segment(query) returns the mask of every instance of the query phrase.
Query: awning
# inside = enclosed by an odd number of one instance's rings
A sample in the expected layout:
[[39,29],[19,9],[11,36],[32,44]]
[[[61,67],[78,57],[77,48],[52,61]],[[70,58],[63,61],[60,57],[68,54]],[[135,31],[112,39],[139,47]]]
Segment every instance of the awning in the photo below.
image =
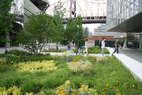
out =
[[120,24],[109,30],[107,31],[110,32],[142,32],[142,12],[141,12],[137,14],[124,22]]

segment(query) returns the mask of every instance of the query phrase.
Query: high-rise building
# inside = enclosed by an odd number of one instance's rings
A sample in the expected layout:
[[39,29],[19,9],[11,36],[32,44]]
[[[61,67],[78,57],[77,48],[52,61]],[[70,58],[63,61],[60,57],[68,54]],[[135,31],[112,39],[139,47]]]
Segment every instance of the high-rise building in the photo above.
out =
[[117,32],[134,33],[138,33],[140,34],[139,38],[140,36],[140,45],[139,49],[142,50],[142,34],[141,36],[142,28],[142,0],[107,0],[107,24],[106,28],[108,32]]

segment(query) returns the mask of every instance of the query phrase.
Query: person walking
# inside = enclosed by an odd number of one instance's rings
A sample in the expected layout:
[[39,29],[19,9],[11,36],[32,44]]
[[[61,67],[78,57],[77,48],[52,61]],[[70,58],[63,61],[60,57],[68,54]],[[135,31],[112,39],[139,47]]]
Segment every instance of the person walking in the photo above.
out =
[[82,48],[81,37],[77,44],[77,47],[76,56],[79,50],[79,56],[80,54],[80,50],[82,53],[83,54]]
[[105,47],[105,43],[106,39],[104,37],[103,40],[101,42],[101,48],[102,50],[100,54],[102,54],[104,57]]
[[112,52],[112,56],[115,52],[119,53],[119,46],[121,49],[121,46],[119,42],[119,39],[116,39],[115,44],[115,49],[113,53]]
[[69,43],[70,45],[70,49],[73,54],[74,54],[72,47],[74,46],[74,44],[73,40]]
[[85,44],[85,50],[82,52],[85,53],[88,55],[88,48],[89,42],[88,44],[88,39],[86,39]]
[[70,42],[68,40],[68,44],[67,47],[69,51],[70,49]]

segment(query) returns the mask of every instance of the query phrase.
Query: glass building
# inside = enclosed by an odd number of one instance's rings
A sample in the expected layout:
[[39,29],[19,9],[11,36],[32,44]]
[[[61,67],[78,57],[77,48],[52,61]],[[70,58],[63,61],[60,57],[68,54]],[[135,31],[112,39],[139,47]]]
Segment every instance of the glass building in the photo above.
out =
[[[135,33],[139,33],[137,32],[141,33],[142,31],[142,0],[107,0],[107,24],[106,28],[108,32],[118,32]],[[140,35],[140,50],[142,50],[142,35]]]

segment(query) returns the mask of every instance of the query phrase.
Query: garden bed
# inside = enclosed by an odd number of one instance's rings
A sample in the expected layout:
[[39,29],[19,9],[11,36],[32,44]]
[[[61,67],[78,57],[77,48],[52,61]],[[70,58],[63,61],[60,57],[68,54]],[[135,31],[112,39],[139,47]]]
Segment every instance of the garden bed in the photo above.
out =
[[[100,47],[96,46],[94,47],[89,47],[88,49],[88,53],[97,54],[102,52],[100,51],[102,51]],[[61,50],[59,50],[51,48],[51,49],[48,50],[44,49],[43,52],[63,52],[67,51],[67,49]],[[109,50],[105,48],[105,54],[109,54]],[[73,49],[74,53],[76,53],[77,49]],[[86,48],[83,48],[83,52],[85,49]]]
[[[33,59],[26,59],[25,57],[25,63],[23,59],[21,63],[18,56],[16,59],[17,60],[19,59],[19,61],[14,62],[11,64],[6,63],[0,65],[0,77],[0,95],[1,95],[1,93],[6,93],[6,95],[10,95],[10,93],[13,93],[13,95],[17,95],[24,94],[31,95],[35,94],[40,95],[52,95],[50,94],[57,95],[80,95],[78,94],[84,95],[81,93],[86,93],[89,95],[141,95],[142,93],[142,83],[140,83],[134,79],[130,72],[124,68],[120,62],[114,57],[93,57],[89,56],[85,57],[81,56],[73,56],[69,55],[65,56],[60,56],[41,55],[37,55],[41,60],[38,59],[34,56],[29,56]],[[15,60],[10,60],[13,61]]]

